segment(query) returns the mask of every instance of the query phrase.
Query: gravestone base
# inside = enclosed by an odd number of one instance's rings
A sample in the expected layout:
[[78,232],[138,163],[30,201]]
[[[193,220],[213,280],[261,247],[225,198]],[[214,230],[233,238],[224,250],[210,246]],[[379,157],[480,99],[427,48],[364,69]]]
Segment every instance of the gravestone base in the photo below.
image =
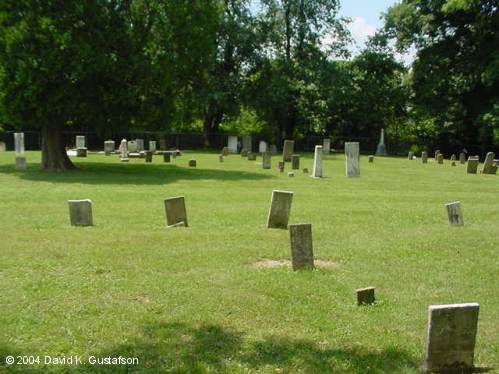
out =
[[123,162],[129,162],[129,158],[125,157],[127,158],[120,158],[120,161]]

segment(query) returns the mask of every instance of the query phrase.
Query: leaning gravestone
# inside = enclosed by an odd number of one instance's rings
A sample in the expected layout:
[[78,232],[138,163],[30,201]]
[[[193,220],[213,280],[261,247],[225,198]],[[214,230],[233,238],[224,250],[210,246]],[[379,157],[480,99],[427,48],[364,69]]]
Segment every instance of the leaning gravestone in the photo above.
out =
[[421,155],[422,164],[423,163],[425,164],[428,163],[428,155],[426,151],[423,151]]
[[464,224],[463,216],[460,203],[459,201],[449,203],[445,204],[446,209],[448,217],[449,224],[452,226],[463,226]]
[[376,156],[387,156],[387,153],[385,143],[384,129],[381,129],[380,138],[379,142],[377,146],[377,149],[375,153]]
[[294,170],[299,170],[300,168],[300,155],[296,154],[293,154],[291,158],[292,168]]
[[494,160],[495,156],[494,152],[488,152],[485,159],[481,172],[483,174],[496,174],[494,173],[498,170],[495,168],[494,167]]
[[313,165],[312,176],[314,178],[320,178],[323,176],[322,155],[322,146],[316,144],[315,148]]
[[428,322],[423,372],[428,373],[463,373],[474,372],[474,353],[477,330],[479,307],[479,303],[469,303],[465,304],[431,305],[428,310]]
[[267,228],[272,228],[287,229],[289,220],[291,205],[292,204],[293,192],[285,191],[273,190],[271,198],[270,207],[267,220]]
[[247,135],[242,137],[242,147],[248,151],[248,152],[252,152],[252,139],[251,135]]
[[292,155],[294,151],[294,141],[292,140],[284,140],[283,151],[283,161],[286,162],[290,162],[291,160]]
[[267,152],[267,143],[264,141],[260,141],[259,144],[259,153],[262,153]]
[[471,156],[468,158],[467,167],[467,173],[474,174],[476,174],[478,169],[479,161],[479,160],[478,156]]
[[157,148],[157,142],[155,141],[149,141],[149,151],[154,152],[156,152]]
[[466,157],[465,153],[461,152],[459,156],[459,160],[461,164],[465,164],[466,162]]
[[119,147],[120,156],[120,160],[123,162],[127,162],[129,161],[128,156],[128,143],[126,139],[122,139],[122,140]]
[[76,226],[93,226],[92,207],[92,201],[88,199],[83,200],[69,200],[68,203],[69,207],[70,221],[71,225]]
[[295,224],[289,226],[291,249],[292,266],[293,270],[308,270],[314,268],[314,262],[312,238],[312,229],[311,224]]
[[25,152],[24,133],[14,133],[15,153],[16,169],[19,170],[26,170],[27,166],[26,158],[25,156]]
[[373,304],[375,301],[375,288],[373,287],[368,287],[366,288],[358,289],[356,290],[357,300],[357,304],[360,305],[364,305]]
[[263,169],[271,169],[271,153],[269,152],[264,152],[262,155],[262,165]]
[[144,139],[136,139],[135,142],[136,140],[137,147],[137,151],[140,152],[145,150],[144,143]]
[[328,155],[330,154],[331,144],[331,140],[330,138],[327,138],[323,139],[323,154]]
[[187,217],[184,196],[178,197],[169,198],[165,200],[165,207],[167,223],[167,227],[174,227],[182,226],[188,227]]
[[228,138],[228,149],[230,153],[237,153],[238,151],[238,137],[236,136],[229,135]]
[[360,175],[359,155],[360,147],[358,142],[345,142],[345,147],[346,165],[345,163],[346,175],[348,177],[359,177]]
[[444,155],[442,153],[438,153],[437,158],[438,165],[439,164],[443,164],[444,162]]
[[115,142],[112,140],[108,140],[104,142],[104,152],[106,156],[107,156],[114,152],[115,150]]

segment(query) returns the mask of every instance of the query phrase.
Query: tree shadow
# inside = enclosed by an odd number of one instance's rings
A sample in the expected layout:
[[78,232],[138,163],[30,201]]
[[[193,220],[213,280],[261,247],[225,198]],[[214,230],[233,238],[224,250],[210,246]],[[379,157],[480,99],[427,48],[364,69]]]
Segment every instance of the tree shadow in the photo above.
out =
[[0,173],[18,175],[20,179],[35,181],[42,181],[54,183],[106,184],[123,184],[146,185],[166,184],[181,180],[222,180],[226,181],[249,180],[258,180],[276,178],[275,176],[263,173],[231,170],[194,168],[183,167],[173,164],[118,164],[88,163],[82,162],[78,164],[78,169],[62,173],[56,173],[44,172],[40,170],[39,164],[32,165],[25,171],[21,172],[16,170],[14,165],[0,165]]
[[[377,352],[360,349],[324,349],[311,340],[298,340],[281,337],[270,337],[254,342],[245,339],[242,333],[217,325],[208,325],[192,326],[181,323],[170,324],[152,324],[145,327],[142,336],[128,344],[121,345],[105,351],[95,353],[95,357],[137,357],[139,361],[138,365],[109,366],[97,365],[83,365],[67,367],[48,366],[44,367],[37,366],[25,367],[9,367],[12,373],[52,374],[69,372],[82,374],[89,373],[117,374],[134,372],[147,374],[151,373],[229,373],[240,367],[242,372],[254,372],[269,371],[283,373],[392,373],[406,370],[416,372],[419,366],[414,358],[409,352],[395,348],[390,348]],[[4,348],[0,352],[11,354]],[[0,371],[5,363],[1,362]]]

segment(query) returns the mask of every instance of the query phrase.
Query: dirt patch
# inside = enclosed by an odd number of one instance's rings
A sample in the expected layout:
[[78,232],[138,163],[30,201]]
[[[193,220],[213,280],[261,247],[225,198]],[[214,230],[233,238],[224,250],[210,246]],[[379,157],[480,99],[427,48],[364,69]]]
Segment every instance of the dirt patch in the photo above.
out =
[[[261,269],[268,268],[291,267],[291,261],[282,259],[277,260],[273,259],[263,259],[253,263],[253,267]],[[338,268],[339,264],[331,261],[325,260],[315,259],[314,262],[315,267],[325,269],[329,269]]]

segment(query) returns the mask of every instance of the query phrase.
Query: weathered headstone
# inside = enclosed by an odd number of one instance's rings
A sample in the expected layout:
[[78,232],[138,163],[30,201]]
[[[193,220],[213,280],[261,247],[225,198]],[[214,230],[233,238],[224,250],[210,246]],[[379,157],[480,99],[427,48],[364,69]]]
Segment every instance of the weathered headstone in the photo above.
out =
[[278,164],[278,169],[281,173],[284,172],[285,166],[285,162],[283,161],[279,161]]
[[144,139],[136,139],[137,151],[140,152],[145,150],[144,143]]
[[414,158],[414,153],[413,151],[409,151],[408,154],[408,160],[413,160]]
[[328,155],[330,154],[331,144],[331,139],[329,138],[324,138],[323,141],[323,154]]
[[439,164],[443,164],[444,162],[444,155],[442,153],[438,153],[437,158],[438,165]]
[[0,141],[0,152],[5,152],[6,150],[6,143],[2,141]]
[[245,148],[248,152],[252,152],[252,139],[251,135],[246,135],[242,137],[242,148]]
[[249,161],[256,161],[256,153],[250,152],[249,151],[247,157]]
[[461,164],[465,164],[466,162],[466,154],[462,152],[461,152],[459,156],[459,160]]
[[283,151],[283,161],[288,162],[292,161],[291,160],[291,157],[294,151],[294,140],[284,140]]
[[70,221],[71,225],[76,226],[93,226],[92,207],[92,201],[88,199],[83,200],[69,200],[68,203],[69,207]]
[[25,152],[24,133],[14,133],[15,156],[16,165],[16,169],[19,170],[26,170],[27,166],[26,158],[25,156]]
[[375,288],[373,287],[366,287],[368,288],[356,289],[357,300],[357,304],[360,305],[366,305],[373,304],[375,301]]
[[191,167],[196,167],[197,165],[197,163],[195,159],[190,159],[188,162],[188,166]]
[[26,170],[27,168],[27,164],[26,157],[22,156],[15,158],[16,164],[16,170]]
[[236,154],[238,151],[238,137],[236,136],[229,135],[228,138],[228,148],[230,153],[232,153]]
[[222,155],[224,156],[228,156],[230,152],[229,147],[223,147],[222,151]]
[[428,155],[426,151],[423,151],[421,155],[422,164],[423,163],[425,164],[428,163]]
[[76,149],[85,149],[86,147],[86,141],[85,136],[76,136]]
[[259,153],[262,153],[267,152],[267,143],[264,141],[260,141],[259,144]]
[[149,151],[154,152],[156,152],[157,148],[157,142],[155,141],[149,141]]
[[494,163],[495,153],[493,152],[488,152],[485,159],[481,172],[483,174],[495,174],[495,173],[497,170],[498,169],[494,168]]
[[428,373],[456,373],[473,372],[474,366],[474,353],[477,330],[479,307],[479,303],[468,303],[465,304],[431,305],[428,310],[428,322],[423,372]]
[[479,161],[479,160],[478,156],[471,156],[468,158],[467,165],[467,173],[474,174],[476,174],[478,169]]
[[186,213],[185,200],[183,196],[179,197],[168,198],[164,201],[165,205],[166,217],[168,227],[176,227],[179,223],[183,223],[183,226],[188,227],[187,215]]
[[240,155],[242,156],[240,157],[246,157],[248,156],[248,152],[247,149],[243,148],[241,151]]
[[313,165],[312,176],[314,178],[320,178],[323,176],[322,155],[322,146],[316,144],[315,148]]
[[122,140],[120,143],[119,149],[120,155],[120,160],[123,162],[127,162],[128,160],[128,143],[126,139],[122,139]]
[[294,170],[299,170],[300,168],[300,155],[296,154],[293,154],[291,158],[292,168]]
[[262,154],[262,165],[263,169],[271,169],[271,153],[269,152],[265,152],[263,153]]
[[171,161],[171,153],[169,152],[167,152],[163,154],[163,161],[166,163],[170,163]]
[[386,156],[387,154],[385,143],[385,140],[384,129],[381,129],[380,138],[379,142],[377,146],[377,149],[375,153],[376,156]]
[[148,151],[144,151],[145,157],[145,162],[147,163],[151,163],[153,158],[153,152],[149,150]]
[[448,217],[449,224],[453,226],[463,226],[464,224],[463,216],[460,203],[459,201],[454,201],[456,202],[452,202],[445,204],[446,209]]
[[76,156],[79,157],[87,157],[87,149],[85,148],[77,148],[76,151]]
[[456,155],[454,154],[452,154],[450,158],[450,161],[456,161]]
[[287,229],[288,225],[292,201],[293,196],[293,192],[276,190],[273,190],[271,198],[270,207],[267,220],[267,228],[274,228]]
[[107,156],[114,152],[115,152],[115,142],[112,140],[108,140],[104,142],[104,152]]
[[274,144],[270,144],[269,148],[269,152],[270,151],[272,155],[276,155],[278,151],[277,150],[277,146]]
[[287,173],[288,177],[294,177],[294,172],[289,172]]
[[137,142],[133,140],[129,141],[128,140],[127,148],[129,153],[136,153],[138,150]]
[[345,163],[346,177],[360,177],[360,172],[359,157],[360,147],[358,142],[345,142],[345,155],[346,159]]
[[375,156],[371,155],[368,157],[368,161],[369,163],[373,163],[374,161],[374,157]]
[[312,228],[311,224],[295,224],[289,226],[291,249],[292,266],[293,270],[309,270],[314,268],[314,260],[312,238]]

